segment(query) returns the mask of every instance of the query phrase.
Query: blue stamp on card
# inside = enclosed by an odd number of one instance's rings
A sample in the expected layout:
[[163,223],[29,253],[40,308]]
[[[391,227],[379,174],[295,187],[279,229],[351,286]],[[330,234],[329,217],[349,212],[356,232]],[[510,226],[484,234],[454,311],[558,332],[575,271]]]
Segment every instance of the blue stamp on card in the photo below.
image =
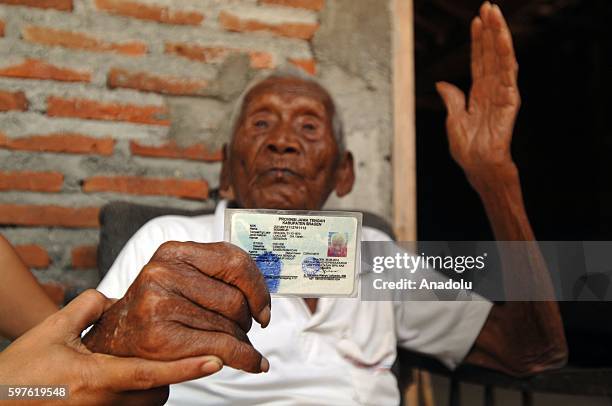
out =
[[319,273],[321,269],[321,265],[319,259],[315,257],[310,256],[303,259],[302,263],[302,267],[303,273],[307,276],[313,276]]
[[277,293],[280,283],[280,276],[282,265],[281,260],[278,255],[272,252],[265,252],[257,256],[255,262],[258,268],[262,273],[267,284],[268,289],[270,293]]

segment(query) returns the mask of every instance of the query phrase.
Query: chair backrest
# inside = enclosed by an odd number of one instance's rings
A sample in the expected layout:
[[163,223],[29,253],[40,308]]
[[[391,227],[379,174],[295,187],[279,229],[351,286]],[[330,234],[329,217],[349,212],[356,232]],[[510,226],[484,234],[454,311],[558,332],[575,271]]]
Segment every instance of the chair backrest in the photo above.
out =
[[215,211],[211,209],[195,210],[189,210],[174,208],[150,206],[146,205],[124,202],[110,202],[102,207],[99,218],[100,222],[100,235],[97,255],[98,257],[98,269],[101,277],[105,275],[126,243],[145,223],[154,218],[166,215],[178,215],[191,216],[211,214]]
[[[113,263],[123,247],[135,232],[151,219],[165,215],[176,215],[191,216],[211,214],[215,211],[211,209],[193,210],[150,206],[125,202],[111,202],[102,207],[100,214],[100,236],[98,248],[98,269],[101,277],[104,276]],[[367,212],[363,212],[363,225],[381,230],[393,238],[394,234],[390,225],[380,216]]]

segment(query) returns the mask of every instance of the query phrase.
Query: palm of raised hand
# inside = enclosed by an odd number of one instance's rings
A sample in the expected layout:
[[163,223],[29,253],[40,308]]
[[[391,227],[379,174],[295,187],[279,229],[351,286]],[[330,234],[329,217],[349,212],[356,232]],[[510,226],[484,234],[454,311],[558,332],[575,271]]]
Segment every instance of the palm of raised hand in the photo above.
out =
[[486,2],[481,8],[479,16],[475,18],[472,24],[472,56],[471,67],[473,82],[470,92],[468,106],[466,107],[465,96],[461,90],[451,84],[443,82],[438,83],[437,88],[445,103],[448,113],[446,126],[452,156],[470,177],[486,171],[513,165],[510,153],[510,146],[514,124],[520,104],[520,97],[516,81],[518,68],[513,49],[509,30],[499,8]]

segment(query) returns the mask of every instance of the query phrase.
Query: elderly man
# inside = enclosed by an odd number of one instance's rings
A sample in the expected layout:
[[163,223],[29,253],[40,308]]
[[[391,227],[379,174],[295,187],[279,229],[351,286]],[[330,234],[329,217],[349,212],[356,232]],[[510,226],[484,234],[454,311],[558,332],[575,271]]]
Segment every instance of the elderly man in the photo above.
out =
[[[269,297],[263,279],[246,253],[222,241],[224,201],[220,202],[214,215],[189,218],[173,216],[158,218],[146,224],[128,243],[98,288],[109,297],[124,297],[107,312],[84,340],[90,349],[120,355],[135,355],[162,360],[202,354],[218,355],[229,367],[214,376],[172,387],[170,403],[183,405],[192,404],[398,404],[399,396],[395,380],[389,369],[395,359],[397,345],[435,356],[451,367],[463,362],[486,366],[521,376],[564,364],[566,349],[558,308],[554,302],[511,302],[493,305],[487,302],[365,302],[351,298],[308,299]],[[319,210],[333,191],[340,197],[350,193],[354,181],[353,158],[344,147],[340,122],[331,96],[313,80],[291,75],[273,75],[247,90],[236,119],[233,136],[226,150],[220,184],[225,196],[238,207]],[[467,109],[464,93],[447,82],[436,85],[448,109],[447,129],[452,154],[480,196],[498,240],[534,240],[523,205],[517,170],[510,156],[510,142],[519,102],[517,70],[510,34],[499,8],[485,2],[472,25],[472,66],[473,84]],[[502,259],[515,275],[512,288],[520,290],[535,282],[544,289],[552,289],[538,248]],[[364,227],[363,240],[390,240],[383,232]],[[260,324],[251,329],[252,317]]]

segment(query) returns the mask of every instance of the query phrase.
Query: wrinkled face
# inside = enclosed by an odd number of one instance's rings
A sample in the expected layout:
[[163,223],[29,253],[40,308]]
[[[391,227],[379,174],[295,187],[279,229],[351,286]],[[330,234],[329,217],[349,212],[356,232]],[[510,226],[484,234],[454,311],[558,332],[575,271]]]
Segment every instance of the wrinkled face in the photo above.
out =
[[270,78],[255,86],[248,94],[244,101],[242,114],[232,140],[226,152],[222,174],[221,189],[230,189],[239,207],[316,210],[320,209],[334,188],[339,196],[350,192],[354,179],[351,154],[347,153],[340,155],[332,130],[333,103],[328,93],[315,83],[295,78]]

